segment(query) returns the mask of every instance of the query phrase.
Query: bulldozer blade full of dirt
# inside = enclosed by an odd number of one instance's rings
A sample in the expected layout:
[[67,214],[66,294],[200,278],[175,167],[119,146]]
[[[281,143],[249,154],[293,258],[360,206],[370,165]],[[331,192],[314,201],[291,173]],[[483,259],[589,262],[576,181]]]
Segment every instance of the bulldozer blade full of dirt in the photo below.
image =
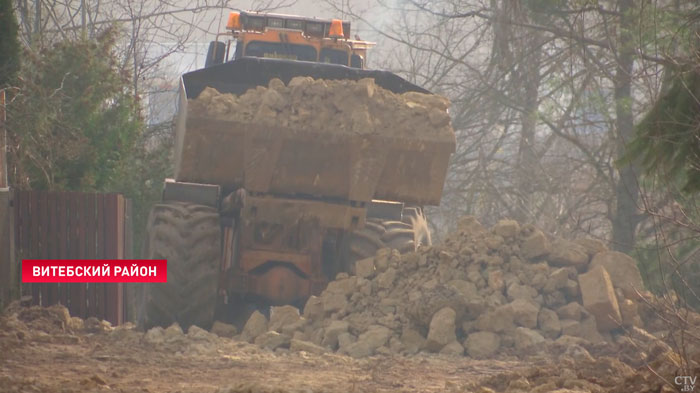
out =
[[[342,65],[243,56],[232,61],[182,75],[177,122],[174,179],[166,180],[162,202],[153,208],[148,220],[147,257],[168,259],[168,283],[148,285],[144,292],[141,321],[146,327],[177,322],[184,328],[193,324],[207,328],[215,319],[233,315],[245,320],[244,304],[272,305],[289,304],[302,305],[310,296],[319,294],[338,272],[354,273],[354,261],[374,256],[378,249],[387,248],[406,253],[431,242],[422,206],[439,204],[450,156],[455,151],[455,139],[443,100],[390,72],[365,70]],[[276,99],[274,111],[268,108],[271,97]],[[430,107],[437,101],[439,110]]]
[[272,79],[278,78],[287,84],[293,77],[304,76],[327,80],[358,80],[372,77],[378,86],[398,94],[412,91],[423,93],[428,92],[389,72],[361,70],[338,65],[256,58],[243,58],[232,62],[189,73],[183,76],[176,148],[175,177],[177,181],[220,185],[232,189],[242,187],[251,192],[285,195],[304,195],[364,203],[377,199],[420,205],[435,205],[439,204],[450,154],[454,151],[454,135],[428,133],[402,136],[400,131],[391,134],[371,133],[364,135],[333,130],[291,129],[274,125],[247,124],[211,118],[206,114],[187,112],[187,99],[196,98],[206,86],[221,92],[239,95],[256,86],[267,86]]

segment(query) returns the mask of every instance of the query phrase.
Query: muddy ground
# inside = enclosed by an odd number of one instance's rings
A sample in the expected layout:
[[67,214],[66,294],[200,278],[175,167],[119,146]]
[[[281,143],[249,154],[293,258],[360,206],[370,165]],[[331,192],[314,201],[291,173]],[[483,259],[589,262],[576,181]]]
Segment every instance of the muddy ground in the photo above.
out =
[[548,349],[534,350],[527,356],[483,360],[424,353],[411,356],[380,355],[359,359],[333,353],[317,354],[284,350],[270,351],[248,343],[218,336],[196,328],[184,334],[176,328],[167,329],[157,340],[129,324],[115,328],[96,320],[81,321],[68,315],[64,308],[55,306],[48,309],[32,308],[17,308],[0,317],[0,392],[356,392],[555,392],[559,393],[610,392],[673,392],[673,388],[640,369],[634,369],[613,357],[602,348],[591,348],[591,352],[576,346],[555,353]]

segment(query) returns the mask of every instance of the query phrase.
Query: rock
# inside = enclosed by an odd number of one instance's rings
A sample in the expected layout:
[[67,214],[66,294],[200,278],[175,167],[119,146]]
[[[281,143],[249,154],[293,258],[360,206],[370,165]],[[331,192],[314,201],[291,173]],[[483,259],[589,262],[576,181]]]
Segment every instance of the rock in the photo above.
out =
[[425,346],[426,339],[417,331],[413,329],[409,328],[404,328],[400,339],[403,345],[404,350],[408,354],[414,354],[422,350]]
[[[507,302],[506,298],[499,292],[496,292],[481,300],[479,298],[471,300],[467,303],[467,305],[470,315],[477,317],[482,314],[482,310],[491,309],[500,306]],[[481,311],[477,310],[481,307]]]
[[515,329],[514,337],[516,349],[520,350],[536,345],[544,343],[545,339],[537,332],[531,329],[523,327],[519,327]]
[[301,315],[300,317],[299,311],[296,307],[289,305],[276,307],[274,306],[270,308],[270,317],[268,325],[268,330],[274,331],[281,332],[283,327],[297,323],[301,320]]
[[608,249],[604,242],[601,241],[601,240],[589,238],[575,239],[575,243],[581,246],[586,250],[587,254],[591,257],[600,252],[608,251]]
[[346,296],[349,296],[356,292],[357,292],[357,282],[358,277],[354,276],[352,277],[346,277],[340,278],[336,277],[336,280],[329,282],[326,291],[333,293],[340,293]]
[[514,392],[512,393],[524,391],[528,392],[531,390],[531,386],[527,378],[523,377],[511,380],[508,385],[507,392]]
[[[64,327],[68,326],[71,322],[71,318],[69,310],[64,306],[60,304],[55,304],[45,309],[45,311],[54,317]],[[111,328],[111,323],[105,321],[110,326]]]
[[489,288],[497,292],[502,292],[505,287],[505,282],[503,276],[503,272],[500,270],[496,270],[488,273],[488,280],[487,280]]
[[229,324],[219,321],[215,321],[211,329],[211,333],[215,334],[220,337],[230,338],[234,337],[237,333],[237,328],[233,325]]
[[547,281],[547,277],[545,273],[543,272],[539,272],[534,275],[530,281],[530,285],[536,290],[539,292],[543,289]]
[[184,334],[181,328],[178,323],[174,323],[164,330],[163,335],[164,333],[164,338],[166,342],[171,342],[180,340],[184,338]]
[[[496,250],[503,245],[504,241],[504,238],[500,236],[496,235],[495,236],[491,236],[487,237],[483,240],[484,244],[488,247],[489,250],[494,251]],[[502,263],[502,259],[500,262],[489,262],[489,264],[495,264],[497,265]]]
[[636,262],[633,258],[624,253],[613,251],[605,251],[597,253],[591,262],[589,271],[599,266],[603,267],[610,277],[613,287],[622,289],[627,299],[636,299],[638,296],[636,292],[645,290],[642,278]]
[[580,294],[580,290],[578,282],[571,279],[569,279],[563,289],[566,294],[570,299],[579,298]]
[[[641,351],[649,355],[646,360],[651,360],[665,353],[674,353],[674,352],[670,345],[646,331],[646,330],[636,327],[632,327],[629,331],[629,336],[633,341],[638,351]],[[685,349],[686,353],[689,353],[687,349]]]
[[263,94],[262,99],[262,104],[276,111],[279,111],[283,109],[286,103],[284,98],[277,90],[273,89],[267,89],[265,93]]
[[404,353],[404,347],[401,341],[398,337],[394,336],[392,336],[389,341],[389,343],[388,348],[392,354],[395,354]]
[[520,230],[520,226],[518,222],[513,220],[509,220],[501,220],[495,225],[494,225],[492,229],[494,233],[506,239],[515,238],[518,234]]
[[[101,320],[97,318],[93,317],[88,317],[84,322],[83,326],[86,332],[91,333],[100,333],[109,331],[112,329],[110,321]],[[54,309],[55,310],[66,310],[67,314],[68,310],[61,306]],[[65,323],[69,323],[71,319],[68,313],[67,321],[69,321]]]
[[254,339],[267,331],[268,322],[266,317],[263,314],[256,310],[252,314],[244,326],[241,336],[242,340],[250,342]]
[[287,86],[291,88],[293,87],[309,85],[310,84],[314,82],[313,78],[304,76],[296,76],[291,79]]
[[447,286],[455,289],[459,294],[465,298],[465,300],[474,298],[478,296],[478,291],[475,284],[471,282],[463,280],[452,280],[446,283]]
[[150,344],[155,345],[161,344],[165,342],[164,328],[158,326],[148,330],[144,335],[144,341]]
[[502,332],[514,328],[514,313],[510,305],[505,305],[497,307],[497,308],[486,313],[479,317],[476,324],[477,328],[482,331],[497,332]]
[[582,363],[587,362],[592,362],[595,360],[587,350],[580,345],[574,344],[566,347],[564,354],[566,356],[571,357],[574,361]]
[[439,352],[440,354],[452,356],[463,356],[464,352],[464,348],[459,342],[455,341],[454,341],[450,343],[449,343],[442,348]]
[[500,338],[497,334],[490,332],[476,332],[468,335],[464,343],[464,346],[469,356],[476,359],[487,358],[495,354],[498,350],[500,346]]
[[509,300],[521,299],[528,300],[533,300],[538,294],[537,290],[529,286],[525,285],[521,285],[517,283],[513,283],[507,287],[507,295]]
[[270,350],[274,350],[279,347],[284,346],[288,346],[291,340],[289,336],[279,333],[275,331],[268,331],[257,336],[254,341],[255,344],[262,347]]
[[419,265],[420,260],[422,255],[415,252],[409,252],[402,255],[402,267],[404,271],[413,271],[417,269]]
[[517,299],[509,304],[512,310],[513,310],[514,322],[518,325],[529,328],[533,328],[537,327],[538,320],[539,306],[530,301],[522,299]]
[[357,338],[351,334],[347,332],[345,333],[341,333],[338,337],[338,345],[339,349],[343,349],[356,342]]
[[293,339],[305,341],[309,339],[309,337],[305,332],[299,331],[295,331],[291,337]]
[[643,323],[639,315],[638,308],[637,304],[633,301],[629,299],[625,299],[619,303],[623,326],[628,327],[642,327]]
[[395,257],[391,248],[382,248],[377,250],[375,254],[374,261],[375,267],[377,272],[383,272],[387,270],[391,264],[391,260]]
[[371,278],[375,273],[374,257],[370,257],[355,262],[355,274],[360,277],[365,278]]
[[383,272],[379,274],[375,280],[379,288],[384,289],[390,289],[393,285],[397,275],[397,271],[393,268],[389,267]]
[[571,266],[576,267],[579,271],[584,270],[589,261],[589,256],[585,248],[573,242],[563,239],[556,239],[551,246],[551,251],[548,258],[551,265],[558,266]]
[[322,300],[318,297],[314,296],[310,296],[305,305],[303,315],[306,318],[312,320],[317,320],[323,317],[323,305]]
[[335,348],[338,344],[338,337],[343,333],[348,332],[349,327],[349,323],[346,321],[332,321],[329,326],[324,329],[324,334],[322,342],[322,345],[326,347]]
[[466,307],[465,300],[459,292],[453,288],[445,285],[438,285],[432,289],[420,291],[421,296],[405,303],[405,312],[410,321],[414,323],[416,327],[428,329],[436,311],[448,306],[455,311],[459,309],[462,315]]
[[323,305],[323,311],[326,313],[330,313],[338,311],[346,307],[348,303],[345,295],[341,293],[331,293],[324,291],[321,298]]
[[583,318],[581,317],[589,314],[588,313],[583,306],[576,302],[572,302],[568,304],[557,309],[557,314],[560,319],[569,319],[579,321]]
[[285,89],[285,85],[283,81],[282,81],[278,78],[272,78],[268,84],[268,87],[271,89],[277,90],[277,91]]
[[559,346],[565,348],[574,345],[583,346],[592,344],[584,338],[567,335],[562,335],[557,339],[556,339],[554,343]]
[[430,94],[425,94],[414,92],[408,92],[401,95],[401,97],[408,103],[411,102],[416,103],[427,108],[439,108],[441,112],[446,112],[450,105],[450,102],[444,97],[438,95]]
[[565,287],[570,276],[570,272],[569,268],[558,268],[550,273],[550,274],[543,288],[544,293],[550,293],[556,290],[561,289]]
[[478,267],[475,269],[468,269],[467,272],[467,279],[473,283],[480,289],[485,287],[486,283],[484,279],[479,271]]
[[349,356],[357,358],[365,357],[374,354],[376,350],[386,344],[391,335],[391,331],[385,327],[377,325],[373,325],[365,332],[358,337],[357,341],[345,347],[345,351]]
[[191,325],[188,329],[187,333],[187,337],[193,340],[208,341],[215,341],[217,337],[213,334],[195,325]]
[[549,308],[554,309],[561,307],[567,303],[566,297],[562,291],[557,290],[547,294],[543,294],[543,305]]
[[451,307],[444,307],[434,314],[430,323],[426,344],[426,349],[433,352],[437,352],[446,345],[451,342],[456,341],[456,336],[455,332],[456,328],[456,313]]
[[136,330],[136,325],[130,322],[127,322],[117,326],[110,332],[110,336],[116,340],[125,343],[137,343],[139,339],[141,339],[143,335]]
[[486,231],[485,229],[475,217],[471,216],[464,216],[459,218],[457,224],[457,230],[465,234],[474,234],[481,233]]
[[292,339],[290,342],[290,351],[294,352],[298,352],[302,351],[319,355],[327,352],[326,349],[310,342],[296,339]]
[[562,330],[560,321],[557,313],[552,310],[546,308],[542,308],[539,312],[538,317],[538,325],[539,329],[545,337],[553,339],[558,337]]
[[580,322],[568,319],[560,320],[560,322],[562,329],[562,335],[578,337],[582,338],[592,343],[599,343],[604,341],[604,339],[598,330],[595,318],[591,316],[583,318]]
[[85,327],[84,320],[78,317],[70,317],[70,319],[68,319],[67,326],[70,330],[75,331],[79,331],[84,329]]
[[550,251],[550,244],[544,233],[536,229],[530,236],[524,239],[523,243],[520,248],[522,255],[527,259],[533,259],[542,257],[548,255]]
[[619,328],[622,321],[616,296],[609,276],[605,268],[599,265],[585,273],[578,276],[579,285],[581,290],[584,307],[595,317],[599,331],[607,331]]

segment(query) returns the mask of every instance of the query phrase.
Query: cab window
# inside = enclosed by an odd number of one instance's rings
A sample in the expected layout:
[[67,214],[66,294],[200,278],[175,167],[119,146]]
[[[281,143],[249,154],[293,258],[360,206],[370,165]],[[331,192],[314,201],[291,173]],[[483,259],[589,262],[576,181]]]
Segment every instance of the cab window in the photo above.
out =
[[317,52],[314,46],[274,42],[252,41],[246,45],[245,56],[256,57],[275,58],[292,60],[311,61],[316,61],[317,57]]
[[348,56],[347,52],[335,49],[323,48],[321,51],[320,59],[319,61],[323,63],[339,64],[348,66]]
[[354,68],[364,69],[364,60],[361,56],[357,54],[353,54],[351,57],[351,62],[350,66]]

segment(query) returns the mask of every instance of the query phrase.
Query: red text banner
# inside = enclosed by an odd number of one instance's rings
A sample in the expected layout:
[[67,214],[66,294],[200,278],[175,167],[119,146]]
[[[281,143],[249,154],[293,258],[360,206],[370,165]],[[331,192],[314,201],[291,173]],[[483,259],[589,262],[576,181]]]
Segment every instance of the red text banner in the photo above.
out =
[[120,282],[124,283],[147,282],[167,282],[167,260],[75,260],[71,259],[55,260],[25,259],[22,263],[22,283],[55,283],[59,282],[76,283],[109,283]]

